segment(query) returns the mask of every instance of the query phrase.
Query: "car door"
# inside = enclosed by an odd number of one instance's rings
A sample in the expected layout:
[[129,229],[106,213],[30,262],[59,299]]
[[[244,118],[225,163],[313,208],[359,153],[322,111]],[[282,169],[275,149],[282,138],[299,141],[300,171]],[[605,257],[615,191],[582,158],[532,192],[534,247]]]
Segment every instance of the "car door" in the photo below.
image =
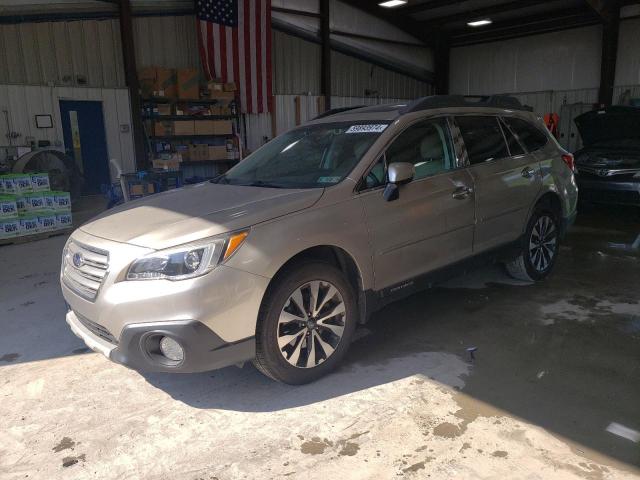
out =
[[[459,163],[452,144],[448,119],[443,117],[421,120],[409,126],[391,142],[382,156],[365,177],[362,190],[358,196],[362,203],[372,248],[376,291],[389,288],[393,291],[412,285],[414,278],[470,255],[472,248],[474,217],[474,201],[472,177]],[[383,189],[386,182],[386,166],[395,162],[409,162],[414,164],[416,172],[413,181],[399,187],[399,199],[387,202],[383,197]]]
[[522,233],[532,203],[537,197],[542,186],[539,163],[535,155],[526,153],[519,141],[497,116],[466,115],[455,117],[455,122],[461,133],[469,160],[469,168],[475,187],[476,226],[474,234],[473,251],[477,253],[505,244],[518,238]]

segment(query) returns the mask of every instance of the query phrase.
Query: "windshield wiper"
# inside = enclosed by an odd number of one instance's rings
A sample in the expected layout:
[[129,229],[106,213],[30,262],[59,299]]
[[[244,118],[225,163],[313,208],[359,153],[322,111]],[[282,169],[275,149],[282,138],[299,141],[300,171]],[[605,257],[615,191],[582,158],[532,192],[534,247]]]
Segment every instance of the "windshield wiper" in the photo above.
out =
[[226,175],[225,174],[221,174],[209,180],[210,183],[217,183],[222,184],[227,183],[228,185],[229,181],[226,179]]
[[247,184],[243,184],[241,185],[257,187],[272,188],[285,188],[287,187],[258,180]]

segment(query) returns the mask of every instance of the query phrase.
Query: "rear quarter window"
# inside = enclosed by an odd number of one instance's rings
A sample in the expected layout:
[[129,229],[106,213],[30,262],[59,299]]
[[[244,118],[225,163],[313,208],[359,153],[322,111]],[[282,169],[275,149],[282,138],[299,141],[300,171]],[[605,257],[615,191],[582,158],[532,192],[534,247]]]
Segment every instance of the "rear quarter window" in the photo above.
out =
[[547,145],[549,138],[542,130],[525,120],[513,117],[504,117],[503,120],[511,130],[517,135],[519,140],[529,152],[533,152],[539,150]]
[[455,120],[461,132],[471,165],[478,164],[493,160],[509,157],[506,143],[497,117],[487,116],[458,116]]

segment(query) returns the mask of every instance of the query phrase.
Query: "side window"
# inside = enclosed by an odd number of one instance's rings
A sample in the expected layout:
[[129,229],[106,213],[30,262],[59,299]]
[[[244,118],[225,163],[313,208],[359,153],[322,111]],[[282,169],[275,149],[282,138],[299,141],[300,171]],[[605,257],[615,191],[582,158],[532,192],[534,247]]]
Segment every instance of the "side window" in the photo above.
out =
[[525,152],[518,140],[513,134],[506,124],[503,122],[501,122],[501,125],[511,156],[523,155]]
[[472,165],[486,162],[492,160],[508,157],[509,153],[500,126],[496,117],[483,116],[462,116],[455,119],[460,130],[469,156],[469,160]]
[[519,139],[529,152],[533,152],[542,148],[548,143],[548,136],[538,128],[526,121],[515,117],[505,117],[504,121],[518,137]]
[[386,184],[387,175],[385,159],[384,154],[375,164],[369,172],[365,178],[365,189],[373,188],[381,186]]
[[387,165],[397,162],[406,162],[414,164],[416,172],[416,179],[434,175],[455,168],[455,157],[447,123],[444,118],[421,121],[409,127],[396,138],[386,151]]

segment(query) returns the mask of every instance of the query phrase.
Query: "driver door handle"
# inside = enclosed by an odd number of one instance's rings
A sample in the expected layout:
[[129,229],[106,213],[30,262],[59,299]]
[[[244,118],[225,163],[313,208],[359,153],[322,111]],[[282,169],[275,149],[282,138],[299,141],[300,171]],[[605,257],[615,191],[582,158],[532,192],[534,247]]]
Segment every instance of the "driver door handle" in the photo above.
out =
[[527,178],[531,178],[535,175],[535,171],[534,169],[530,167],[527,167],[523,169],[521,173],[522,177]]
[[473,188],[466,186],[461,186],[456,188],[452,194],[452,197],[455,199],[460,200],[468,198],[473,192]]

